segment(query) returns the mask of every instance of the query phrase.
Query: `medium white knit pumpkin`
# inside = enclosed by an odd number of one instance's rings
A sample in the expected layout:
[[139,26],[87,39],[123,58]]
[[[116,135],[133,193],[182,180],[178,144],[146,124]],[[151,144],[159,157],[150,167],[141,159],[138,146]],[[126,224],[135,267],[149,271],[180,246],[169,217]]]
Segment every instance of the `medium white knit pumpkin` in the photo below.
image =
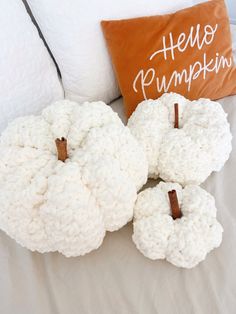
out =
[[134,210],[134,223],[133,240],[139,250],[147,257],[154,260],[159,259],[166,259],[173,264],[179,267],[192,268],[205,259],[208,252],[219,246],[222,240],[222,236],[223,228],[216,219],[216,211],[214,197],[198,186],[194,185],[189,185],[183,188],[177,183],[167,183],[161,182],[156,187],[147,189],[139,193]]
[[145,155],[136,140],[130,133],[110,107],[100,102],[78,104],[67,100],[57,102],[48,107],[38,116],[30,116],[19,118],[12,122],[3,133],[0,140],[0,228],[22,245],[32,250],[41,252],[58,251],[67,256],[76,256],[85,254],[100,246],[107,230],[112,231],[119,229],[132,219],[134,203],[139,189],[146,182],[148,167]]
[[149,178],[155,178],[160,177],[165,181],[177,182],[183,185],[190,184],[200,184],[210,175],[212,171],[219,171],[227,160],[231,151],[231,136],[229,123],[227,121],[227,116],[222,107],[219,103],[205,99],[201,99],[194,101],[190,101],[178,94],[172,93],[168,93],[162,95],[158,100],[146,100],[140,103],[128,121],[128,126],[133,134],[143,146],[147,155],[149,166]]

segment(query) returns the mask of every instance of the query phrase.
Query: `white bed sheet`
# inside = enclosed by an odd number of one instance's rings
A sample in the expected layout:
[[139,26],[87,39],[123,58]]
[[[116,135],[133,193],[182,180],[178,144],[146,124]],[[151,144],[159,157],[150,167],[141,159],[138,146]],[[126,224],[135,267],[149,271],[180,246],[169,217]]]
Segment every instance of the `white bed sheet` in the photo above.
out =
[[[131,223],[117,232],[108,233],[102,246],[97,250],[83,257],[68,259],[58,253],[45,254],[33,253],[21,247],[2,232],[0,232],[0,314],[7,314],[71,314],[75,313],[110,314],[150,314],[154,313],[167,314],[232,314],[236,313],[236,184],[236,96],[231,96],[220,101],[228,115],[233,135],[233,149],[230,159],[221,172],[213,174],[202,186],[215,196],[218,213],[218,218],[224,227],[223,242],[221,246],[208,255],[206,260],[191,270],[179,269],[164,261],[152,261],[144,257],[135,247],[131,239],[132,231]],[[122,116],[123,108],[122,99],[118,99],[111,105]]]

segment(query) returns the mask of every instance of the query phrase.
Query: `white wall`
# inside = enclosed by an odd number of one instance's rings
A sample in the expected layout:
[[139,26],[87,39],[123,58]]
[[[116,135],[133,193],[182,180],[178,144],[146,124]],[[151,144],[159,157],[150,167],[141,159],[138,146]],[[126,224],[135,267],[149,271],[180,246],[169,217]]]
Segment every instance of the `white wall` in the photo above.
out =
[[228,7],[228,11],[230,16],[231,22],[232,23],[236,24],[236,0],[226,0],[227,5]]

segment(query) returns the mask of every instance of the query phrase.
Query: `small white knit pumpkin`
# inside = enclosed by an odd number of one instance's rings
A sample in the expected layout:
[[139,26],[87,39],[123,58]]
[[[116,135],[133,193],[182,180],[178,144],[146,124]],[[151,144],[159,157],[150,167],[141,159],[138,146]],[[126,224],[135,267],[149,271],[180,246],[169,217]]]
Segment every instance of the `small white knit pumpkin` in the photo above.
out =
[[3,133],[0,140],[0,228],[22,245],[32,250],[41,252],[58,251],[67,256],[76,256],[85,254],[100,246],[107,230],[112,231],[119,229],[132,219],[134,206],[138,189],[146,182],[148,166],[145,155],[137,142],[110,107],[101,102],[84,103],[80,105],[73,102],[64,100],[55,103],[43,110],[42,115],[22,117],[13,121]]
[[219,171],[227,160],[231,151],[231,136],[229,124],[227,121],[227,116],[222,107],[219,103],[205,99],[201,99],[194,101],[190,101],[180,95],[173,93],[168,93],[162,95],[158,100],[146,100],[140,103],[128,121],[128,126],[133,134],[143,146],[147,155],[149,166],[149,178],[155,178],[160,177],[165,181],[177,182],[183,185],[190,184],[200,184],[210,175],[212,171]]
[[134,210],[134,223],[133,240],[139,250],[147,257],[154,260],[161,259],[165,259],[176,266],[187,268],[192,268],[205,259],[208,252],[219,246],[222,240],[222,236],[223,228],[216,219],[216,211],[214,197],[198,186],[194,185],[189,185],[183,188],[177,183],[167,183],[161,182],[156,187],[147,189],[139,193]]

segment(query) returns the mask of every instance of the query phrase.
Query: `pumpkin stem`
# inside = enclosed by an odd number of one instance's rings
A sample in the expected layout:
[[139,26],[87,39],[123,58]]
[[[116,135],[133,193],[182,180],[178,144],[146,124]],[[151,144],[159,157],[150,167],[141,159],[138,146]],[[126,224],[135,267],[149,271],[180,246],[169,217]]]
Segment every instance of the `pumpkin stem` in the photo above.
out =
[[174,106],[175,115],[174,128],[179,128],[179,116],[178,103],[175,103]]
[[171,190],[173,191],[169,191],[168,194],[170,202],[171,210],[173,219],[176,220],[174,219],[180,218],[182,217],[182,213],[179,207],[179,206],[176,190]]
[[65,162],[65,161],[68,157],[67,152],[67,141],[63,136],[60,140],[58,137],[55,141],[57,149],[58,156],[58,160]]

